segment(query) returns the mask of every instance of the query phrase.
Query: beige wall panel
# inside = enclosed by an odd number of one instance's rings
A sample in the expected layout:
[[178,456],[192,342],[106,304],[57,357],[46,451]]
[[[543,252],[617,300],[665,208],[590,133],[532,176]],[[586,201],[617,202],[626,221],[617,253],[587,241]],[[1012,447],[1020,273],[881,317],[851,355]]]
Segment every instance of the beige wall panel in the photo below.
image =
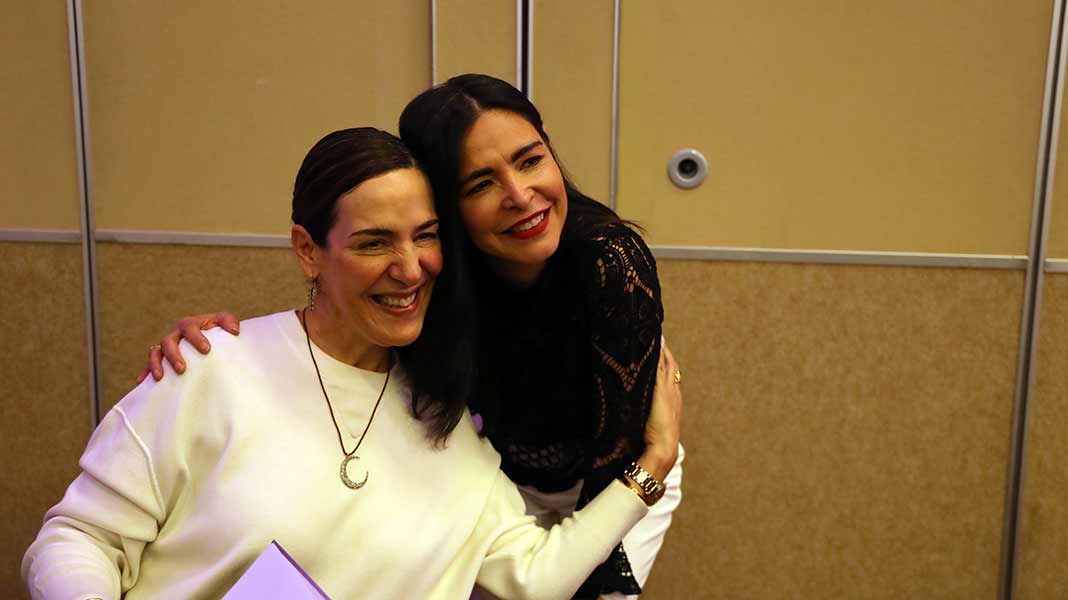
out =
[[1048,258],[1068,259],[1068,111],[1062,110],[1053,190],[1047,254]]
[[66,8],[66,2],[5,2],[0,23],[0,86],[0,160],[0,228],[19,228],[77,230],[80,226],[73,102]]
[[[647,225],[655,243],[784,248],[1018,254],[1026,253],[1052,6],[1048,0],[992,3],[907,1],[874,3],[833,0],[785,4],[768,0],[741,3],[685,1],[625,3],[622,14],[620,170],[619,205],[624,215]],[[710,177],[700,189],[686,192],[672,187],[666,176],[667,159],[681,147],[698,147],[710,162]]]
[[1053,259],[1068,260],[1068,198],[1059,202],[1060,210],[1057,210],[1059,205],[1055,202],[1052,207],[1052,214],[1050,226],[1050,237],[1049,237],[1047,258]]
[[609,203],[611,140],[612,61],[614,10],[613,0],[601,0],[579,3],[568,0],[540,0],[534,4],[533,19],[532,98],[541,113],[554,147],[574,182],[588,195],[605,203]]
[[0,516],[0,598],[28,598],[18,575],[22,556],[40,528],[45,511],[61,498],[64,490],[78,472],[77,461],[90,435],[90,401],[81,246],[62,244],[0,243],[0,277],[4,291],[0,295],[0,313],[8,316],[0,326],[0,338],[4,346],[0,369],[0,384],[8,395],[0,408]]
[[180,317],[209,311],[229,310],[243,319],[302,306],[306,303],[306,287],[291,250],[287,249],[117,244],[100,244],[98,248],[99,305],[104,396],[101,403],[106,411],[135,386],[135,377],[145,366],[148,346],[157,343],[161,336],[175,328]]
[[687,450],[683,501],[648,585],[648,599],[703,598],[741,599],[806,598],[994,598],[996,591],[1013,399],[1018,330],[1024,276],[1022,272],[884,267],[659,261],[666,316],[665,333],[684,373],[683,441]]
[[429,1],[277,3],[252,2],[145,2],[118,0],[87,3],[85,20],[94,196],[98,228],[219,232],[288,233],[289,202],[294,176],[305,153],[324,133],[345,127],[371,125],[394,131],[402,106],[430,82]]
[[484,73],[516,84],[516,50],[517,46],[516,15],[516,2],[509,0],[437,0],[436,31],[436,85],[454,76],[467,73]]
[[1068,561],[1068,480],[1068,436],[1068,379],[1065,375],[1068,364],[1068,274],[1047,274],[1040,320],[1035,383],[1030,404],[1029,426],[1026,450],[1018,558],[1017,595],[1018,600],[1056,599],[1068,597],[1068,588],[1064,568]]

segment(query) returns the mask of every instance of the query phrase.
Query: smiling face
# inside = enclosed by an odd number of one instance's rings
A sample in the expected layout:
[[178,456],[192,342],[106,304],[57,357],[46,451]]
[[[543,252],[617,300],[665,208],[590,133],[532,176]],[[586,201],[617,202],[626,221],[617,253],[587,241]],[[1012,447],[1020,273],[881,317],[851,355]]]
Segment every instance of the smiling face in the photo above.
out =
[[548,259],[557,249],[567,211],[567,197],[561,172],[549,149],[534,127],[517,113],[501,110],[487,110],[479,116],[462,142],[459,211],[469,237],[477,248],[486,255],[492,267],[502,278],[522,286],[530,285],[536,280]]
[[365,181],[339,198],[336,205],[336,221],[327,233],[325,248],[312,243],[306,260],[298,248],[306,275],[320,278],[320,290],[314,311],[324,326],[334,329],[352,345],[364,345],[366,349],[404,346],[413,342],[420,334],[434,282],[442,267],[442,257],[438,237],[437,219],[428,182],[420,170],[408,168],[394,170]]

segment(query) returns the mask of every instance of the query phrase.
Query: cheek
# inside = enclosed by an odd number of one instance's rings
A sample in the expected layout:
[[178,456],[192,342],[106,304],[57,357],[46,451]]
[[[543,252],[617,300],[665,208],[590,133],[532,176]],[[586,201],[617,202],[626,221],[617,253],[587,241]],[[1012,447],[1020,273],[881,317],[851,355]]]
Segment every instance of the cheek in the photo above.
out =
[[335,286],[343,295],[348,296],[361,293],[373,285],[381,276],[384,270],[384,266],[365,260],[349,260],[337,265],[335,272],[337,281]]
[[566,208],[566,191],[562,175],[558,167],[554,166],[554,170],[552,183],[551,187],[558,203],[559,203]]
[[496,212],[489,201],[485,198],[475,198],[465,202],[460,211],[460,216],[464,229],[469,237],[478,245],[480,238],[493,234],[494,217]]
[[424,270],[429,274],[431,278],[436,278],[440,273],[443,263],[442,255],[439,247],[432,250],[427,250],[423,255],[420,262]]

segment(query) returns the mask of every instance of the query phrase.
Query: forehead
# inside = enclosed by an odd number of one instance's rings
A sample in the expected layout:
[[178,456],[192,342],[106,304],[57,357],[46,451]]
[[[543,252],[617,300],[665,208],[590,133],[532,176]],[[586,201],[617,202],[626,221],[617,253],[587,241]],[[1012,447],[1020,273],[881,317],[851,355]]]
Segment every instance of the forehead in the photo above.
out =
[[489,110],[483,112],[477,119],[464,139],[462,146],[462,161],[465,166],[504,155],[507,161],[515,150],[541,138],[538,133],[529,121],[515,113],[503,110]]
[[436,217],[431,190],[424,174],[415,167],[391,171],[365,181],[339,198],[337,205],[337,224],[358,227],[384,227],[400,229],[421,224]]

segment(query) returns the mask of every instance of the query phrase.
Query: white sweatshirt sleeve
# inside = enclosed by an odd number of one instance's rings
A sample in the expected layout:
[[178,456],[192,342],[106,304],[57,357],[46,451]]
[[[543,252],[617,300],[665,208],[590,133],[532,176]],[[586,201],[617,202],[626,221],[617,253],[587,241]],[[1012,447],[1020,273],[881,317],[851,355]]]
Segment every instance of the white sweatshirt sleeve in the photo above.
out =
[[91,439],[80,461],[83,471],[68,488],[62,500],[46,514],[44,524],[36,539],[27,551],[22,562],[22,575],[33,599],[70,600],[91,598],[116,599],[137,580],[141,557],[146,545],[155,538],[165,517],[163,503],[147,447],[134,431],[121,407],[116,407],[106,415]]
[[534,517],[525,515],[525,505],[515,485],[500,471],[478,526],[490,536],[483,564],[477,576],[477,585],[501,599],[569,599],[596,566],[603,562],[623,537],[648,511],[648,507],[622,482],[614,481],[586,506],[547,531],[536,524]]

